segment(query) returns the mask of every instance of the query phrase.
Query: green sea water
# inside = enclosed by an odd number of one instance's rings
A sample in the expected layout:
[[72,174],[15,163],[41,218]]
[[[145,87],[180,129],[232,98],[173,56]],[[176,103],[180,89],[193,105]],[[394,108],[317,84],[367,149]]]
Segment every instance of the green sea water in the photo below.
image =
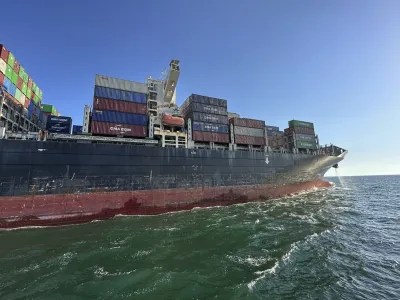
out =
[[108,221],[99,221],[81,225],[53,228],[36,228],[0,231],[0,299],[239,299],[400,299],[400,176],[379,177],[345,177],[340,180],[329,179],[337,184],[333,189],[316,191],[302,195],[258,203],[203,209],[153,216],[120,216]]

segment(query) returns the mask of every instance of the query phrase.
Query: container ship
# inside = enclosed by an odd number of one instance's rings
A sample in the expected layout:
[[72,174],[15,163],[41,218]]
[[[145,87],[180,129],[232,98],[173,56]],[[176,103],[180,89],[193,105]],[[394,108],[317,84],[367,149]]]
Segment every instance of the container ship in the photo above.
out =
[[171,60],[168,71],[162,79],[146,78],[145,84],[96,74],[92,104],[84,106],[82,124],[74,125],[70,117],[62,116],[53,105],[42,103],[43,93],[11,53],[4,46],[0,46],[0,102],[2,109],[0,123],[0,228],[64,225],[112,218],[117,215],[147,215],[191,209],[197,207],[221,206],[276,198],[318,188],[330,187],[322,177],[332,167],[336,168],[348,151],[334,145],[320,145],[313,123],[292,119],[283,131],[260,120],[242,118],[239,114],[228,112],[228,100],[196,94],[189,95],[181,106],[176,105],[176,88],[180,73],[179,61]]

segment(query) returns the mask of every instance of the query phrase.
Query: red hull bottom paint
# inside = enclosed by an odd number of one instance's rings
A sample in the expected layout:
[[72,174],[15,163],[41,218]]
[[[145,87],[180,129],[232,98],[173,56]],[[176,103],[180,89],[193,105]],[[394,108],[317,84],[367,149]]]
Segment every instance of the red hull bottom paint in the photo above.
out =
[[278,186],[270,185],[258,185],[229,187],[203,188],[157,190],[110,192],[96,192],[84,194],[71,194],[37,195],[4,197],[0,198],[0,228],[13,228],[29,226],[52,226],[84,223],[94,220],[105,220],[120,214],[125,215],[152,215],[175,211],[188,210],[198,207],[224,206],[241,203],[260,201],[277,198],[316,188],[329,188],[331,183],[321,180]]

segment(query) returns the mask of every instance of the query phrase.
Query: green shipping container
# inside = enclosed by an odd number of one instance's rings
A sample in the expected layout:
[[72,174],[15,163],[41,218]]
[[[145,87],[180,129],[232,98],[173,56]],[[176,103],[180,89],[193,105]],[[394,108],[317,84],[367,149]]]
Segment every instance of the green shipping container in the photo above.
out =
[[32,93],[31,89],[27,88],[27,90],[26,94],[27,98],[31,99]]
[[37,87],[35,82],[32,83],[32,88],[31,88],[33,92],[35,92],[36,88]]
[[309,122],[302,121],[296,120],[292,120],[287,123],[289,123],[289,127],[291,128],[298,127],[304,127],[314,129],[314,127],[313,123]]
[[39,88],[36,84],[36,89],[35,87],[34,92],[37,96],[39,93]]
[[28,82],[29,77],[27,73],[25,72],[24,76],[22,78],[25,83],[29,83]]
[[15,59],[14,55],[10,52],[9,51],[8,61],[8,65],[10,65],[13,69],[14,65]]
[[11,81],[12,81],[13,69],[11,66],[7,66],[6,69],[6,74],[5,74],[7,78]]
[[26,96],[27,92],[27,84],[25,83],[22,84],[22,90],[21,88],[22,93]]
[[315,150],[317,148],[316,146],[316,142],[314,141],[315,142],[307,141],[296,141],[296,147],[299,149],[311,149]]
[[18,74],[16,72],[12,71],[12,76],[11,80],[14,85],[17,85],[18,79]]
[[19,75],[22,79],[24,75],[25,73],[25,71],[23,67],[21,66],[20,65]]
[[54,106],[49,104],[42,104],[41,106],[41,110],[44,112],[51,113],[53,112]]
[[40,100],[36,94],[34,98],[35,104],[39,105],[38,104],[39,100]]
[[21,97],[21,92],[17,87],[14,98],[19,102]]
[[42,91],[40,88],[38,92],[39,99],[42,99]]

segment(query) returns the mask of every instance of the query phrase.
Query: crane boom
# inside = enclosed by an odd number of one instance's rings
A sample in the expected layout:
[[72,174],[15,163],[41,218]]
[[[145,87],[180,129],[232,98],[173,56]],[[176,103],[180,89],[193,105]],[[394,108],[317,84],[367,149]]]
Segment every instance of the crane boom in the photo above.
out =
[[171,60],[169,67],[169,70],[164,83],[164,97],[163,102],[166,104],[176,104],[176,99],[174,96],[174,94],[176,90],[176,86],[179,78],[180,72],[179,61],[177,60]]

